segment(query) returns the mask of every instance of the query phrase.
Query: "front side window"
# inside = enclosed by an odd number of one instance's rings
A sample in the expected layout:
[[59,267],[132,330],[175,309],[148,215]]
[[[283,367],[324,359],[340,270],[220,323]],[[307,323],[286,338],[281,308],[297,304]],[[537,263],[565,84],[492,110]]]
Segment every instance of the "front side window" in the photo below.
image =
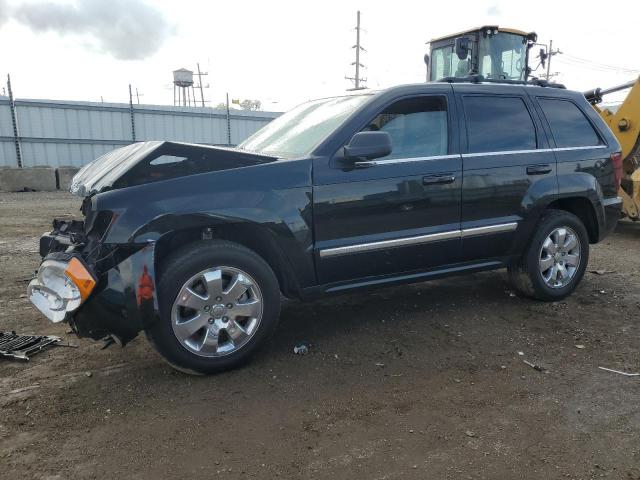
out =
[[557,147],[596,146],[601,143],[600,139],[593,127],[582,111],[572,102],[567,100],[540,98],[539,102],[544,114],[548,121]]
[[390,135],[392,144],[392,152],[384,159],[425,157],[443,155],[448,154],[448,127],[446,98],[442,96],[427,96],[401,100],[388,107],[371,121],[364,130],[369,131],[384,131]]
[[463,100],[467,126],[468,152],[473,153],[537,149],[535,126],[523,99],[518,97],[478,96],[465,96]]

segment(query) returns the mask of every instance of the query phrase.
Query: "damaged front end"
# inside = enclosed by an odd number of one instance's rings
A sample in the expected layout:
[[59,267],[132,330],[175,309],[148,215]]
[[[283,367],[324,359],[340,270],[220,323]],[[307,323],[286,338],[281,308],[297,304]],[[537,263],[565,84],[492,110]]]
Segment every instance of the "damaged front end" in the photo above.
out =
[[43,259],[35,277],[28,286],[28,296],[33,305],[53,322],[67,321],[78,336],[91,338],[97,340],[109,337],[121,344],[126,344],[157,317],[157,302],[155,294],[154,261],[154,243],[119,245],[102,243],[117,215],[107,211],[96,213],[91,210],[91,198],[88,197],[83,204],[83,211],[87,216],[85,222],[74,220],[54,220],[52,231],[42,236],[40,240],[40,253]]
[[55,323],[65,320],[68,314],[75,312],[91,293],[96,284],[95,276],[89,271],[80,257],[57,253],[44,258],[35,278],[28,285],[28,295],[32,303],[50,320]]
[[[84,220],[54,220],[52,231],[42,236],[40,243],[40,254],[44,258],[37,273],[27,289],[32,304],[53,322],[67,321],[78,335],[95,339],[109,337],[123,345],[159,319],[155,267],[156,246],[164,233],[172,231],[181,224],[209,227],[211,218],[208,212],[193,214],[188,222],[184,219],[196,203],[192,197],[192,191],[199,191],[200,202],[210,202],[214,191],[212,180],[214,173],[276,162],[277,158],[233,149],[169,142],[151,141],[132,144],[109,152],[82,168],[72,180],[70,192],[84,198],[82,208]],[[219,179],[217,189],[223,189],[223,181]]]

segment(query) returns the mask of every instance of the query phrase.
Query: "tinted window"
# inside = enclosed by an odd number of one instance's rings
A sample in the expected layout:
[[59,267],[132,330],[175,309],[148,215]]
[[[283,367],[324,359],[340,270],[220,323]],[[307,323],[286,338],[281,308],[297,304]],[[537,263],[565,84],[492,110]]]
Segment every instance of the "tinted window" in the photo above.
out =
[[540,104],[545,115],[550,125],[557,147],[594,146],[600,144],[600,140],[593,127],[584,114],[575,104],[570,101],[555,99],[539,99]]
[[369,131],[385,131],[390,135],[392,143],[392,153],[384,159],[403,158],[410,158],[443,155],[448,154],[448,130],[446,97],[433,96],[402,100],[393,104],[378,115],[371,122],[364,130]]
[[536,132],[534,124],[522,98],[512,97],[468,96],[463,99],[467,125],[468,148],[470,152],[487,152],[517,150],[528,150],[536,148]]

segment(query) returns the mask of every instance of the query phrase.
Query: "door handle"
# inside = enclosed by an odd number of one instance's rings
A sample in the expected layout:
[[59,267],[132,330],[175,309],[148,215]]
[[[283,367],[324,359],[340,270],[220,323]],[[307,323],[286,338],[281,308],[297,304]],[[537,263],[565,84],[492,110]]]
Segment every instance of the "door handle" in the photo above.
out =
[[454,182],[456,178],[454,174],[447,174],[443,175],[437,175],[427,176],[423,177],[423,185],[445,184],[449,184]]
[[547,164],[543,164],[539,165],[533,165],[527,166],[526,170],[528,175],[540,175],[550,173],[552,170],[551,166]]

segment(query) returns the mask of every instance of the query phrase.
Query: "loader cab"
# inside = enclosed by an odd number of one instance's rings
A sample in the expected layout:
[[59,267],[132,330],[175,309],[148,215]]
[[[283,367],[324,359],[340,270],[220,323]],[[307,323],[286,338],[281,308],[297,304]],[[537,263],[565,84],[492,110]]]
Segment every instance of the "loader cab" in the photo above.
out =
[[535,33],[503,28],[496,26],[484,26],[479,28],[436,39],[430,41],[430,53],[424,57],[428,70],[427,81],[435,81],[450,77],[463,78],[473,75],[480,75],[486,79],[501,80],[526,81],[528,74],[528,52],[535,42],[537,37]]

